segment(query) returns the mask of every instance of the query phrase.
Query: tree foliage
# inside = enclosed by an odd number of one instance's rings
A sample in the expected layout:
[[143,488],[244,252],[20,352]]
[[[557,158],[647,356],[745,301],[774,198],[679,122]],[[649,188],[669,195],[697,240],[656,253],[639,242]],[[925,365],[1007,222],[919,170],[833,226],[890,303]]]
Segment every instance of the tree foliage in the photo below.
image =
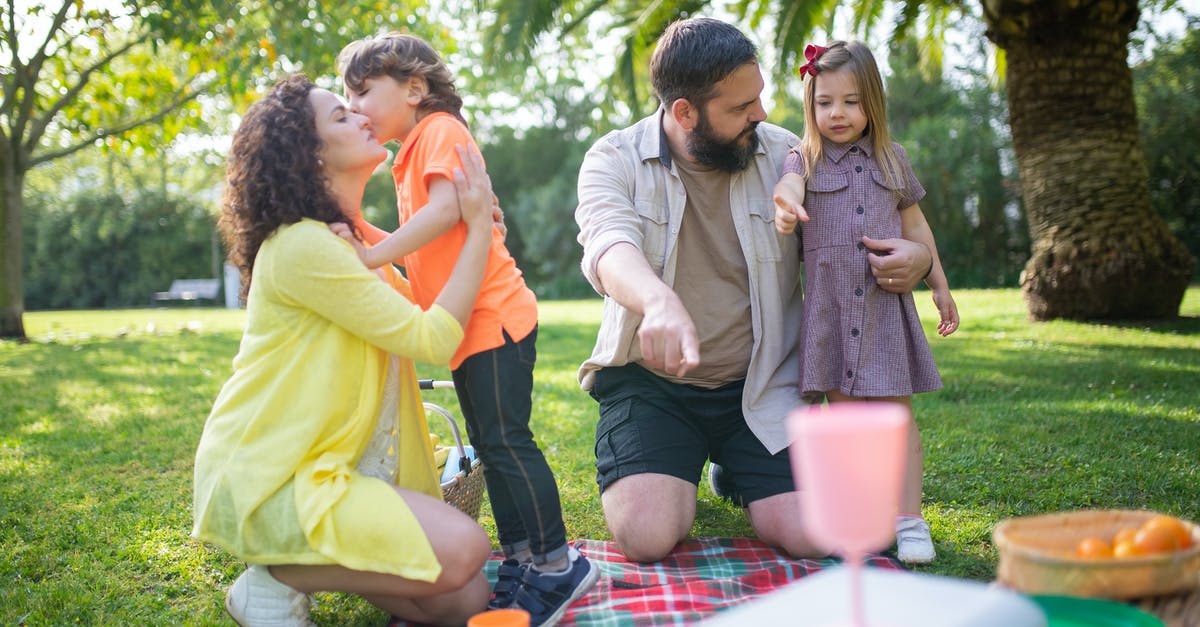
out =
[[389,29],[414,30],[445,50],[453,51],[453,39],[445,27],[430,27],[429,6],[421,0],[409,0],[398,7],[376,0],[282,2],[275,0],[180,0],[166,1],[10,0],[0,6],[0,57],[4,58],[0,107],[0,240],[3,244],[3,267],[0,276],[0,337],[23,338],[24,291],[22,270],[23,196],[27,174],[34,168],[99,144],[126,150],[140,148],[152,155],[201,123],[201,95],[225,96],[235,112],[254,100],[280,73],[301,70],[331,77],[335,52],[351,39]]
[[1134,86],[1139,114],[1139,123],[1149,174],[1149,191],[1152,204],[1170,228],[1185,244],[1193,256],[1200,258],[1200,155],[1191,139],[1200,136],[1200,19],[1193,17],[1183,39],[1161,42],[1151,59],[1134,68]]
[[928,193],[920,204],[936,238],[939,252],[952,287],[983,287],[1014,286],[1029,252],[1028,231],[1022,217],[1015,173],[1004,171],[1000,164],[1012,160],[1012,146],[1004,119],[1003,98],[988,85],[988,77],[977,68],[959,67],[958,83],[949,83],[939,75],[929,77],[920,72],[916,41],[902,39],[892,45],[889,56],[892,73],[887,79],[889,124],[895,140],[905,146],[915,172]]
[[583,157],[592,142],[589,134],[579,132],[587,127],[592,104],[573,102],[567,93],[572,85],[562,85],[551,101],[555,113],[550,124],[519,130],[507,127],[493,129],[492,137],[482,146],[495,192],[500,199],[509,229],[507,244],[531,288],[542,298],[561,298],[587,296],[593,293],[579,270],[582,252],[575,239],[577,230],[573,212],[577,204],[576,182]]

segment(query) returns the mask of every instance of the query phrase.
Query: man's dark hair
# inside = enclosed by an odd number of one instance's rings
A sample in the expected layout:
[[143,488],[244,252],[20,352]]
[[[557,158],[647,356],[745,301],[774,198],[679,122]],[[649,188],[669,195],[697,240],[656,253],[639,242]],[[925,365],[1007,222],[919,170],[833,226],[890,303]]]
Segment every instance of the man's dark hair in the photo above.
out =
[[666,106],[681,98],[688,100],[694,106],[701,107],[715,96],[715,85],[743,65],[757,60],[756,47],[737,27],[713,18],[691,18],[672,22],[660,38],[652,57],[650,66],[653,89],[660,102]]

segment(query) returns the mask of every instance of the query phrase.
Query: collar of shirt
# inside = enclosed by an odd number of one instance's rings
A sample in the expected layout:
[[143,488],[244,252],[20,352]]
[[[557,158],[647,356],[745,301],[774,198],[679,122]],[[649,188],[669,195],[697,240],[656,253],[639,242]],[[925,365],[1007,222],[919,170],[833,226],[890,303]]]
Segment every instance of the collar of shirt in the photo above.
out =
[[826,158],[835,163],[839,162],[846,154],[852,152],[856,149],[863,152],[868,158],[872,157],[873,148],[871,143],[871,139],[869,135],[864,135],[854,142],[842,144],[829,141],[823,139],[823,151]]
[[[440,111],[436,111],[426,115],[421,119],[417,123],[409,132],[405,139],[397,150],[393,162],[392,169],[394,176],[403,171],[405,160],[416,144],[422,132],[436,119],[442,117],[446,117],[458,121],[452,114]],[[397,181],[402,180],[397,177]]]
[[642,136],[637,149],[639,159],[644,162],[657,158],[668,171],[672,166],[672,157],[668,140],[663,123],[663,118],[666,114],[665,108],[660,106],[655,114],[657,133],[647,132]]

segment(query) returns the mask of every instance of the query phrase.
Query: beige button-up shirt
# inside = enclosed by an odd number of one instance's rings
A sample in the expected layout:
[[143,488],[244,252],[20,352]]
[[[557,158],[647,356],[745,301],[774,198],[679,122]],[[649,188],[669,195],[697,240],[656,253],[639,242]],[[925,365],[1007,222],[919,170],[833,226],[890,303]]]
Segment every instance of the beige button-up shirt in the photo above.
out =
[[[578,180],[579,203],[575,215],[580,231],[577,239],[583,247],[582,271],[595,290],[605,298],[601,326],[593,352],[578,370],[582,389],[591,389],[597,369],[628,364],[641,318],[606,295],[597,273],[597,261],[613,245],[626,242],[641,250],[651,268],[672,288],[676,271],[676,244],[687,194],[673,164],[661,123],[662,109],[630,127],[609,133],[588,150]],[[801,402],[797,387],[799,371],[798,340],[803,309],[798,238],[778,235],[774,228],[773,189],[781,173],[789,148],[800,141],[795,134],[765,122],[758,126],[759,148],[747,169],[732,176],[729,191],[735,229],[747,264],[754,340],[741,405],[748,426],[772,454],[787,447],[786,414]]]

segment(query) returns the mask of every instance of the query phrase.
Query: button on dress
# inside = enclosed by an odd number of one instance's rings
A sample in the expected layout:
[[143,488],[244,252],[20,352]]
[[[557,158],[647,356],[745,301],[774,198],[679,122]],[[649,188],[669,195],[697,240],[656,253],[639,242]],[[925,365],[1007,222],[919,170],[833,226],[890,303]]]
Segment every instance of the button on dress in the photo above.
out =
[[[901,237],[900,210],[917,203],[926,195],[900,145],[893,144],[903,165],[899,185],[888,183],[874,158],[870,139],[865,137],[852,144],[823,143],[824,159],[806,181],[805,208],[811,220],[800,223],[804,254],[805,299],[800,341],[801,355],[800,385],[802,393],[835,390],[854,397],[903,396],[940,389],[942,383],[910,293],[897,295],[881,290],[872,274],[862,236],[880,239]],[[802,158],[793,150],[783,170],[803,174]]]

